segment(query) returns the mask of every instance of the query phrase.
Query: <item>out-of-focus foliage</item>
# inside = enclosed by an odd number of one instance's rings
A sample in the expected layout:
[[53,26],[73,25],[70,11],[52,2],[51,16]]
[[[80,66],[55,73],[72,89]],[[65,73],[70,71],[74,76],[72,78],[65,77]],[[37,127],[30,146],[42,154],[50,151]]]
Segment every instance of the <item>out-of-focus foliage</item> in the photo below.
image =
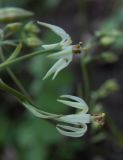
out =
[[[92,134],[90,129],[86,137],[78,139],[68,139],[63,137],[57,133],[53,125],[46,121],[34,117],[18,103],[16,101],[13,97],[2,92],[0,96],[1,100],[0,105],[0,160],[7,160],[13,159],[22,160],[46,160],[48,159],[53,160],[57,159],[62,160],[73,160],[82,158],[87,159],[90,157],[94,159],[106,159],[106,156],[112,160],[120,160],[120,151],[115,148],[119,143],[123,146],[123,138],[122,134],[114,124],[111,118],[108,119],[108,125],[103,128],[103,129],[96,125],[96,124],[92,126]],[[79,90],[80,97],[82,85],[80,84],[81,74],[77,67],[73,73],[72,66],[66,69],[62,72],[60,74],[54,82],[47,80],[43,81],[42,79],[47,71],[52,65],[51,61],[43,56],[39,56],[27,61],[12,67],[15,73],[22,81],[25,87],[31,94],[36,103],[46,111],[54,113],[67,113],[69,109],[61,104],[56,102],[57,96],[66,93],[75,93]],[[94,41],[87,48],[91,49],[92,56],[87,56],[87,64],[93,60],[109,64],[110,63],[118,63],[118,55],[123,53],[123,9],[119,10],[106,20],[103,20],[103,25],[95,35]],[[10,37],[18,41],[20,38],[25,48],[21,53],[22,55],[29,52],[34,49],[35,46],[39,46],[44,42],[50,43],[59,40],[57,36],[48,31],[39,33],[39,26],[35,25],[36,23],[24,21],[21,21],[11,24],[6,24],[0,23],[1,28],[6,25],[5,32],[9,35],[10,31],[15,32]],[[51,17],[47,20],[48,14],[55,11],[61,4],[61,0],[19,0],[0,0],[0,8],[7,7],[19,7],[26,8],[36,13],[35,18],[45,19],[46,14],[46,21],[51,21]],[[104,83],[100,88],[98,96],[102,96],[98,98],[103,98],[108,95],[110,91],[118,89],[118,85],[113,81],[108,81],[108,83]],[[92,113],[105,111],[102,103],[98,100],[93,99],[98,102],[92,102]],[[111,158],[112,153],[105,147],[105,143],[108,147],[107,143],[114,146],[116,152],[118,152],[118,155]],[[1,75],[7,83],[15,87],[11,80],[5,72],[1,72]],[[8,57],[13,48],[7,44],[4,48],[6,57]],[[71,18],[67,23],[68,27],[70,25],[74,26]],[[102,49],[98,53],[94,54],[95,51],[98,47]],[[68,5],[64,0],[64,8]],[[91,97],[95,97],[94,92],[93,92]],[[83,1],[83,6],[85,5],[86,1]],[[78,16],[76,22],[80,21]],[[75,79],[77,79],[77,83],[74,84]],[[122,5],[122,0],[118,2]],[[112,136],[113,132],[116,137]],[[71,113],[74,110],[69,110]],[[6,38],[3,40],[10,40]],[[121,152],[121,159],[123,157]],[[77,90],[75,86],[78,86]],[[80,75],[76,77],[77,74]]]
[[[12,144],[15,151],[17,155],[11,155],[21,159],[29,160],[32,159],[45,159],[48,155],[48,149],[50,145],[55,143],[59,143],[61,137],[56,131],[52,125],[44,121],[39,119],[39,120],[35,118],[26,111],[25,112],[24,116],[20,116],[20,120],[16,122],[13,117],[8,117],[6,111],[7,113],[9,109],[7,104],[5,104],[6,109],[1,112],[1,123],[0,127],[1,127],[0,141],[2,146],[7,142],[5,146],[5,150]],[[29,73],[29,77],[25,77],[23,80],[28,87],[30,91],[36,102],[40,106],[45,106],[41,109],[51,112],[57,113],[66,112],[67,108],[55,102],[58,95],[71,90],[70,86],[72,81],[72,77],[71,73],[67,71],[60,75],[54,85],[51,81],[45,81],[41,80],[45,73],[50,64],[49,60],[43,57],[36,57],[28,62],[27,67]],[[31,47],[33,51],[33,48],[35,46],[41,45],[42,41],[38,38],[37,34],[39,33],[39,28],[32,22],[27,23],[20,22],[18,23],[10,23],[5,25],[5,34],[10,37],[14,39],[16,38],[16,43],[20,40],[26,48]],[[54,35],[50,34],[50,30],[45,37],[46,41],[57,41],[56,38],[59,40],[59,38]],[[6,158],[6,153],[3,152],[1,158],[5,156]],[[18,75],[18,69],[15,68],[15,71]],[[32,75],[33,80],[28,79]],[[29,82],[26,83],[27,78]],[[6,42],[5,38],[3,42]],[[8,132],[10,128],[11,132]],[[35,42],[36,39],[39,40]],[[20,67],[20,72],[22,72]],[[45,104],[47,100],[47,105]],[[26,69],[23,70],[26,72]],[[13,146],[13,142],[15,143]],[[61,78],[64,77],[64,79]],[[4,147],[3,150],[4,152]]]

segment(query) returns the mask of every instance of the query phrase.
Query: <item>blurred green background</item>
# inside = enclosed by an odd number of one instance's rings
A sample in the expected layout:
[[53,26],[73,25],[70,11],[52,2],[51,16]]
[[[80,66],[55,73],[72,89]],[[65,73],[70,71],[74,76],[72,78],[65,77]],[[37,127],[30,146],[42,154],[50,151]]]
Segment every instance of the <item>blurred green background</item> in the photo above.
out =
[[[0,160],[78,160],[82,159],[87,160],[123,160],[123,123],[122,119],[123,115],[123,56],[123,0],[72,0],[70,1],[60,0],[0,0],[0,8],[7,7],[20,7],[31,11],[35,13],[32,19],[35,23],[38,20],[57,25],[63,28],[71,35],[74,45],[81,40],[84,44],[94,37],[96,31],[101,31],[107,35],[95,43],[90,54],[95,54],[99,55],[100,53],[111,52],[117,57],[110,61],[107,60],[107,56],[104,55],[102,61],[95,61],[90,64],[91,88],[95,90],[106,80],[110,78],[115,78],[118,82],[120,86],[120,90],[117,92],[110,95],[106,98],[102,100],[108,119],[104,127],[94,132],[89,131],[84,137],[74,139],[65,137],[59,134],[56,130],[54,125],[46,121],[34,117],[10,95],[3,92],[0,93]],[[43,81],[42,79],[46,72],[53,63],[52,61],[43,56],[39,56],[29,60],[22,62],[24,63],[19,63],[16,67],[12,66],[15,73],[22,81],[25,87],[38,105],[44,110],[53,113],[67,113],[71,110],[65,106],[60,104],[55,100],[62,94],[74,94],[76,95],[81,94],[81,89],[83,84],[82,77],[82,73],[80,63],[76,56],[71,65],[60,73],[58,77],[53,81],[49,80]],[[41,28],[41,33],[38,35],[42,41],[46,41],[48,43],[57,41],[57,37],[49,31],[44,32]],[[1,72],[1,77],[11,85],[14,86],[11,80],[6,73]],[[114,30],[119,31],[121,36],[117,38],[112,34]],[[27,47],[24,52],[29,52],[31,49]],[[0,25],[2,28],[2,22]]]

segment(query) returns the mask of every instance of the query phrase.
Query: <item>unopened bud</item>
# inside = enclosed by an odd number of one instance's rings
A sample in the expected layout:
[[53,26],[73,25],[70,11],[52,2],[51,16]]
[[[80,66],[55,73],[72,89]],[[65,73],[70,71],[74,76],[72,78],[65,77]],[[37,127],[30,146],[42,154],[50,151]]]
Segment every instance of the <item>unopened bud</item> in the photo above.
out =
[[115,53],[111,52],[105,52],[101,54],[101,59],[105,62],[109,63],[113,63],[117,61],[118,61],[118,57]]
[[34,33],[39,33],[40,31],[37,25],[32,22],[30,22],[26,24],[24,28],[25,28],[26,31]]
[[33,13],[29,11],[19,8],[13,7],[8,7],[0,9],[0,22],[11,22],[18,21],[22,19],[27,18],[34,15],[33,14]]
[[22,23],[16,22],[18,23],[11,23],[6,25],[5,30],[10,30],[8,31],[14,32],[18,31],[22,26]]
[[104,46],[108,46],[113,44],[115,42],[115,38],[111,36],[104,36],[106,37],[102,37],[100,41],[100,44]]
[[28,46],[32,47],[36,47],[40,45],[41,45],[41,41],[38,37],[34,36],[30,37],[28,37],[25,42]]

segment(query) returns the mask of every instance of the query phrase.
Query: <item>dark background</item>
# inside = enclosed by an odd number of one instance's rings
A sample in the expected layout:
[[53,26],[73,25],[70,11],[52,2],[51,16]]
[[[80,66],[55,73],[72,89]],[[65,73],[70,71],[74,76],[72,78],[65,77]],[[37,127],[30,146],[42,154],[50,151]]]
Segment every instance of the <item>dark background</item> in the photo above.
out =
[[[108,116],[107,121],[103,128],[99,131],[99,135],[97,138],[95,134],[89,133],[83,137],[75,139],[63,137],[57,133],[54,126],[48,122],[35,118],[16,101],[12,96],[5,93],[1,93],[0,100],[0,160],[52,160],[77,160],[81,159],[88,160],[123,160],[123,92],[123,39],[120,40],[118,47],[115,48],[111,46],[104,48],[97,45],[93,50],[94,54],[100,54],[104,50],[111,50],[119,57],[118,61],[111,63],[96,61],[89,64],[89,73],[91,81],[91,89],[95,90],[108,79],[115,78],[120,86],[119,91],[111,94],[106,98],[101,101]],[[1,8],[9,6],[20,7],[32,11],[36,14],[33,18],[34,21],[38,20],[57,25],[66,30],[71,35],[74,45],[80,41],[81,41],[85,44],[90,39],[94,36],[95,32],[104,29],[108,32],[108,28],[115,29],[123,31],[123,0],[70,0],[23,0],[19,1],[15,0],[0,0],[0,6]],[[28,62],[26,62],[18,69],[13,67],[17,76],[21,79],[23,83],[33,97],[38,105],[43,106],[43,109],[52,112],[60,113],[62,112],[66,113],[69,109],[56,102],[55,102],[59,95],[69,93],[76,94],[78,87],[82,85],[82,73],[80,63],[75,59],[72,64],[59,75],[56,80],[52,81],[50,79],[42,82],[42,78],[51,64],[52,62],[47,63],[47,60],[44,56],[39,58],[34,58]],[[54,40],[53,36],[50,32],[42,34],[41,38],[47,40]],[[8,83],[12,84],[8,76],[4,73],[1,74]]]

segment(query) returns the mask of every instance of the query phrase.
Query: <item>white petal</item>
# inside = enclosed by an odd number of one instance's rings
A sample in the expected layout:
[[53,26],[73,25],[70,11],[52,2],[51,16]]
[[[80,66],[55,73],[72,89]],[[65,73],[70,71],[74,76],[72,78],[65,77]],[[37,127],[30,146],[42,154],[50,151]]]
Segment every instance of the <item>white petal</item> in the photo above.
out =
[[65,136],[74,137],[80,137],[84,135],[87,130],[87,125],[85,124],[82,125],[82,128],[73,127],[64,125],[59,125],[59,123],[56,127],[56,128],[58,131],[60,133]]
[[78,97],[69,95],[63,95],[59,97],[64,98],[66,98],[76,101],[76,102],[64,100],[56,100],[64,104],[75,108],[82,109],[83,114],[84,113],[87,113],[88,111],[88,106],[84,100]]
[[50,29],[59,36],[61,37],[62,41],[58,43],[60,43],[62,45],[70,45],[72,42],[71,37],[68,35],[70,34],[68,34],[61,28],[55,25],[53,25],[46,23],[42,22],[38,22],[38,24],[39,24],[46,27]]
[[42,46],[44,49],[49,50],[57,49],[61,49],[61,47],[59,43],[54,43],[56,44],[43,45]]
[[44,80],[51,75],[56,72],[60,65],[61,67],[62,63],[64,63],[63,59],[59,59],[50,69],[46,74],[43,79]]
[[58,60],[51,68],[46,74],[44,78],[43,77],[43,81],[45,79],[54,73],[54,75],[52,79],[54,79],[60,71],[66,67],[67,66],[68,66],[71,61],[70,60],[66,60],[61,58],[61,59]]
[[73,55],[72,46],[68,46],[66,47],[62,50],[53,54],[51,54],[47,57],[52,58],[57,58],[55,59],[63,58],[67,58],[68,55],[72,57],[70,57],[72,60]]
[[76,102],[69,101],[63,100],[58,99],[57,101],[66,105],[72,107],[80,109],[82,109],[82,107],[80,103]]
[[66,122],[67,123],[79,125],[80,124],[86,123],[90,123],[91,119],[91,115],[89,114],[83,113],[85,114],[82,113],[80,114],[74,114],[63,116],[62,115],[59,119],[58,117],[58,121]]
[[55,78],[59,72],[63,69],[68,66],[71,61],[72,60],[68,60],[62,59],[63,60],[62,64],[58,67],[55,73],[56,74],[54,74],[52,79],[56,79]]

